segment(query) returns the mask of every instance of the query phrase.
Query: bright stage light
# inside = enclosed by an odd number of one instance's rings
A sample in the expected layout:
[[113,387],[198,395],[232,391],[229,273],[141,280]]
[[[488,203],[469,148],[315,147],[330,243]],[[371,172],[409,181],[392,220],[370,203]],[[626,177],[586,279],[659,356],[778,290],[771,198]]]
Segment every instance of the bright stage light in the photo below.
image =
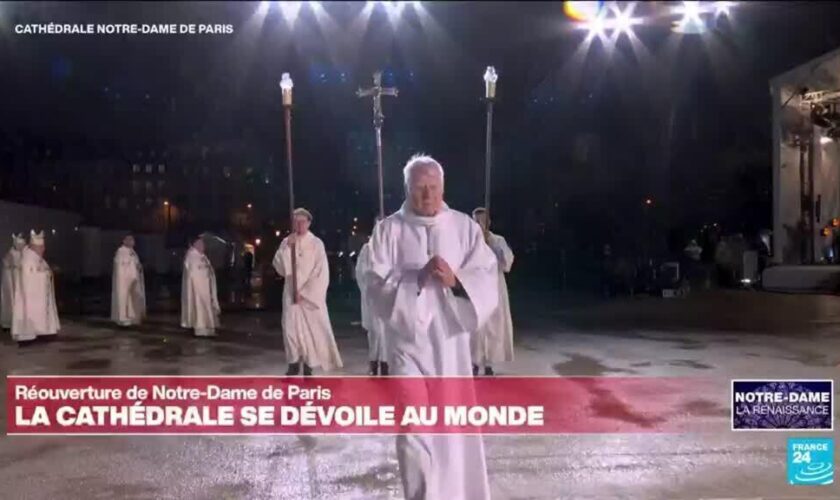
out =
[[587,41],[596,37],[600,38],[604,36],[606,27],[606,21],[603,14],[599,14],[599,15],[586,22],[584,26],[588,31]]
[[729,16],[730,12],[730,8],[734,5],[734,2],[728,1],[715,1],[714,4],[715,12],[715,16]]
[[682,6],[675,9],[676,12],[682,14],[682,18],[674,27],[674,31],[681,33],[692,34],[696,34],[705,32],[706,28],[700,16],[701,12],[700,1],[684,1]]
[[596,16],[589,19],[585,22],[579,25],[588,31],[587,42],[596,37],[603,38],[611,32],[615,35],[615,40],[622,34],[631,35],[633,30],[634,25],[641,23],[640,19],[633,17],[633,13],[636,6],[636,2],[630,2],[623,11],[616,5],[612,5],[609,9],[601,9]]
[[296,1],[282,1],[278,2],[282,13],[284,17],[287,21],[294,22],[297,18],[299,14],[302,4],[302,2]]
[[632,17],[636,5],[634,1],[627,5],[626,9],[622,11],[617,7],[615,7],[614,12],[615,16],[612,24],[618,35],[625,34],[629,36],[632,33],[633,25],[640,23],[640,20]]
[[563,8],[565,14],[573,20],[584,22],[592,22],[601,12],[603,5],[603,1],[565,1]]
[[700,20],[700,1],[683,1],[683,14],[685,18],[692,20]]
[[397,14],[401,13],[406,2],[402,1],[385,1],[387,2],[382,2],[391,13]]

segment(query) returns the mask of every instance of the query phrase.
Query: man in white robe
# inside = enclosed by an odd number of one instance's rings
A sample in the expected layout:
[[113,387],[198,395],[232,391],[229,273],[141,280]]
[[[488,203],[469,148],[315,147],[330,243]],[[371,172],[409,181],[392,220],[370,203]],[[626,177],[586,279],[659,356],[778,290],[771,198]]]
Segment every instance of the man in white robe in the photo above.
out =
[[143,267],[134,249],[135,241],[133,236],[127,235],[124,239],[121,247],[116,251],[113,264],[111,314],[111,319],[119,326],[139,325],[145,317],[146,309],[145,289]]
[[26,245],[25,239],[20,235],[12,234],[13,245],[3,259],[2,282],[2,289],[0,289],[0,325],[4,329],[11,329],[14,303],[14,293],[19,285],[20,271],[20,266],[22,251]]
[[[389,376],[387,349],[387,339],[385,335],[385,327],[383,319],[375,313],[374,305],[369,302],[371,298],[366,292],[367,287],[365,282],[370,264],[370,245],[367,241],[362,247],[358,256],[355,271],[356,281],[360,290],[361,316],[362,327],[367,331],[368,345],[369,375]],[[380,222],[381,218],[377,216],[374,227]]]
[[[284,346],[289,367],[286,376],[298,375],[302,369],[304,377],[312,374],[312,368],[321,368],[327,371],[342,367],[342,361],[337,348],[326,304],[326,295],[329,282],[329,267],[323,242],[308,230],[312,221],[312,214],[304,208],[294,210],[294,231],[282,241],[273,259],[273,267],[284,280],[282,323]],[[292,279],[293,268],[292,251],[295,255],[294,268],[296,279]]]
[[186,254],[183,267],[181,299],[181,327],[193,329],[196,336],[201,337],[211,337],[216,335],[215,330],[219,325],[219,316],[221,312],[218,300],[215,272],[212,264],[205,254],[205,246],[203,237],[199,236],[193,242]]
[[13,314],[11,332],[13,339],[20,343],[32,341],[39,337],[49,337],[54,335],[59,331],[60,327],[55,298],[53,275],[50,267],[44,259],[45,245],[43,232],[35,234],[33,230],[30,236],[30,244],[22,250],[19,274],[19,287],[15,290]]
[[[443,201],[443,168],[431,157],[415,156],[409,160],[404,170],[406,201],[401,209],[378,224],[370,242],[370,265],[365,282],[371,299],[385,323],[389,347],[391,374],[402,376],[471,376],[470,336],[484,324],[498,304],[498,282],[497,259],[484,241],[481,229],[468,215],[450,209]],[[490,498],[483,444],[481,436],[401,434],[397,438],[397,454],[405,497],[411,500],[481,500]]]
[[493,233],[489,230],[490,220],[486,209],[480,207],[473,210],[473,219],[481,226],[485,241],[494,253],[498,261],[499,281],[499,305],[483,328],[474,334],[472,340],[473,366],[473,375],[478,375],[480,366],[484,366],[484,376],[490,376],[494,375],[492,364],[502,362],[512,362],[514,357],[513,338],[513,328],[508,291],[504,274],[510,272],[514,258],[513,253],[503,237]]

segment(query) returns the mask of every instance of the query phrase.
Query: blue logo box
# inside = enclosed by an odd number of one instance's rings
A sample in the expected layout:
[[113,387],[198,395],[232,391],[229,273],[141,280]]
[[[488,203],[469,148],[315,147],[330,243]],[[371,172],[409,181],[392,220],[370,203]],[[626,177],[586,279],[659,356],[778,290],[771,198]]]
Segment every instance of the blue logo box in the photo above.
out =
[[834,465],[833,461],[834,445],[832,438],[789,438],[787,449],[787,475],[788,483],[792,485],[831,485],[834,481]]
[[833,380],[732,380],[731,411],[732,431],[833,431],[834,393]]

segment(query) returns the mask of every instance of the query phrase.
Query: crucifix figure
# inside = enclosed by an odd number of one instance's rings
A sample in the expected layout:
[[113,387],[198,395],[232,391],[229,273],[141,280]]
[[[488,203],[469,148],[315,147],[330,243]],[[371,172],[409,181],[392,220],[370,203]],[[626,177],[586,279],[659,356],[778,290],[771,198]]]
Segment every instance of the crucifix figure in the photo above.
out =
[[399,90],[395,87],[382,87],[382,71],[376,71],[373,75],[374,85],[367,89],[359,89],[356,94],[359,98],[372,97],[373,101],[373,123],[375,128],[376,138],[378,178],[379,204],[379,213],[380,217],[384,218],[383,167],[381,130],[384,122],[384,117],[382,110],[381,98],[383,95],[397,97]]

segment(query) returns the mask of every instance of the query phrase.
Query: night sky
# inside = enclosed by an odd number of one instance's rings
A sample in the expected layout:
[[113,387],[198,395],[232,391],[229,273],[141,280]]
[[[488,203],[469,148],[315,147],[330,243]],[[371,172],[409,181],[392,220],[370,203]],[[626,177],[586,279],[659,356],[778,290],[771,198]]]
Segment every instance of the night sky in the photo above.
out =
[[[365,3],[323,3],[318,16],[305,4],[292,28],[275,4],[263,20],[256,14],[260,2],[178,3],[5,3],[0,3],[0,140],[7,158],[13,157],[21,135],[59,146],[64,158],[81,160],[118,159],[148,147],[174,150],[184,144],[241,141],[249,162],[275,175],[276,217],[285,217],[285,170],[279,77],[286,70],[295,78],[294,131],[297,199],[331,225],[353,215],[370,220],[376,208],[375,169],[350,153],[360,139],[372,140],[370,103],[353,95],[358,86],[369,86],[373,69],[385,69],[385,83],[400,87],[400,97],[385,100],[385,143],[396,151],[386,152],[387,211],[396,209],[401,199],[401,167],[410,152],[424,151],[438,158],[446,170],[448,202],[466,212],[482,202],[485,123],[482,76],[485,66],[494,64],[500,75],[494,134],[494,225],[520,251],[554,259],[560,254],[595,257],[604,242],[627,254],[646,252],[665,254],[705,225],[717,221],[726,231],[750,234],[770,226],[771,160],[769,78],[840,45],[840,5],[830,2],[740,2],[705,35],[675,35],[668,27],[677,17],[666,14],[675,1],[638,4],[635,15],[652,21],[637,27],[634,44],[624,36],[611,51],[598,39],[585,50],[585,34],[564,16],[561,3],[423,2],[421,15],[407,5],[398,20],[389,19],[385,6],[377,6],[367,22],[361,14]],[[13,33],[15,23],[217,23],[234,25],[234,35],[158,36],[26,36]],[[22,200],[49,205],[49,200]]]

